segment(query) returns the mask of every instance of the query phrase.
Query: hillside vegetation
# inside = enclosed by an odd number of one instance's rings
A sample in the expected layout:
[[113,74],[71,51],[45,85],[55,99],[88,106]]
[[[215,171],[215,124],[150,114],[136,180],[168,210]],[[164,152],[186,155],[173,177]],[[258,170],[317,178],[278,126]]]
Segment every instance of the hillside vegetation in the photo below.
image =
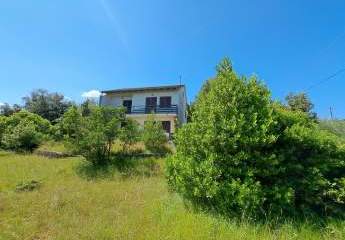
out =
[[190,122],[182,126],[175,136],[176,154],[167,161],[167,175],[170,186],[194,206],[201,209],[231,217],[247,217],[255,220],[312,216],[345,218],[345,146],[340,138],[319,128],[314,114],[310,111],[312,107],[305,95],[290,95],[288,105],[284,105],[273,100],[269,88],[256,76],[249,77],[238,75],[233,69],[229,59],[225,59],[218,65],[216,76],[205,83],[195,102]]
[[338,136],[343,138],[345,142],[345,120],[321,120],[320,123],[320,127],[325,130],[327,130]]
[[108,106],[99,106],[86,102],[78,106],[64,101],[62,96],[41,91],[28,97],[24,109],[14,107],[5,111],[0,108],[0,148],[7,151],[0,151],[0,239],[151,239],[345,239],[345,146],[343,122],[319,121],[311,110],[313,105],[305,93],[289,94],[286,105],[273,101],[270,91],[256,76],[248,77],[239,75],[233,71],[231,61],[226,58],[218,65],[215,77],[206,81],[196,100],[189,109],[191,116],[188,123],[178,128],[173,137],[173,144],[167,139],[161,123],[150,116],[143,127],[126,116],[125,109]]
[[[175,194],[169,193],[163,175],[164,159],[138,159],[130,164],[120,168],[115,165],[95,170],[84,160],[80,157],[64,159],[49,159],[32,155],[21,155],[10,153],[0,152],[0,239],[119,239],[252,239],[345,239],[345,224],[341,222],[329,222],[322,227],[317,224],[302,223],[298,224],[285,223],[278,227],[274,227],[269,224],[252,224],[245,221],[234,222],[199,212],[194,212],[185,207],[181,199]],[[17,185],[33,181],[41,183],[38,188],[31,191],[19,191]]]

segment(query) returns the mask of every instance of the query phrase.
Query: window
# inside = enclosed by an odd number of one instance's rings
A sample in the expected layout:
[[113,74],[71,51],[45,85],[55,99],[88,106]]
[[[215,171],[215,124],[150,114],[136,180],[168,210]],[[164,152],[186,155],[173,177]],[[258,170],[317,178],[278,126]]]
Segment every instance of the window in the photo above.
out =
[[132,100],[123,100],[123,105],[126,109],[126,113],[131,113],[132,105]]
[[157,103],[157,97],[146,97],[145,110],[146,114],[147,113],[155,112],[156,111]]
[[162,121],[162,126],[165,131],[166,132],[170,134],[171,130],[171,122],[169,121]]
[[162,108],[166,108],[171,107],[171,96],[163,96],[161,97],[160,98],[160,107]]

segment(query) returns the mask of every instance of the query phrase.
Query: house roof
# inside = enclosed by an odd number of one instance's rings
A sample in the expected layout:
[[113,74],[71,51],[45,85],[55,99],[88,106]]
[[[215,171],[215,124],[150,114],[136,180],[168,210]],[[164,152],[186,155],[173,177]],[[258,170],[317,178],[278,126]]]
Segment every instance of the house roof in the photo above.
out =
[[106,94],[109,93],[114,93],[131,92],[139,92],[143,91],[158,90],[175,90],[186,86],[182,85],[167,85],[165,86],[157,86],[149,87],[131,88],[124,88],[120,89],[108,90],[101,91],[101,92]]

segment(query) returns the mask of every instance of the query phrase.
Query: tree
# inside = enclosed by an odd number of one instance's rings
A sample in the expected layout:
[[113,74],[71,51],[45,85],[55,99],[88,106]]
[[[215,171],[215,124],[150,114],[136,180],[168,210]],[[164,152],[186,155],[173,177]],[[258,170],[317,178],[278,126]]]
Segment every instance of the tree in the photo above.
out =
[[[195,102],[193,102],[192,103],[187,105],[187,122],[191,122],[192,120],[193,113],[195,109],[195,103],[199,97],[200,98],[201,98],[208,94],[210,90],[212,81],[216,80],[214,79],[216,78],[212,78],[208,79],[204,82]],[[233,71],[233,69],[232,64],[230,59],[226,57],[216,66],[217,74],[220,75],[229,73]]]
[[23,98],[24,104],[25,109],[33,113],[37,114],[53,123],[57,119],[61,117],[64,113],[72,104],[71,102],[66,100],[62,94],[56,93],[50,93],[46,90],[42,89],[32,91],[30,95]]
[[19,105],[15,104],[12,106],[7,103],[6,103],[0,106],[0,114],[4,116],[9,116],[15,113],[20,111],[21,109],[21,107]]
[[219,64],[218,64],[216,68],[218,76],[219,75],[225,74],[225,75],[233,71],[232,64],[231,60],[227,57],[223,58]]
[[140,135],[140,131],[138,123],[134,120],[129,118],[126,118],[122,123],[121,131],[120,132],[119,139],[121,140],[123,147],[123,151],[126,153],[130,152],[129,151],[129,147],[135,143],[139,141]]
[[93,107],[89,116],[83,117],[79,111],[75,108],[72,108],[65,113],[62,121],[62,125],[66,133],[66,139],[69,143],[69,146],[76,152],[81,154],[94,165],[103,165],[108,163],[110,159],[110,155],[113,143],[118,137],[119,139],[121,123],[125,117],[124,109],[117,109],[109,107]]
[[13,113],[16,113],[22,110],[22,107],[21,106],[17,104],[13,104],[12,107]]
[[62,133],[65,136],[69,139],[76,139],[80,138],[80,134],[82,133],[83,120],[82,116],[80,112],[76,106],[71,106],[65,113],[61,121],[60,126]]
[[87,99],[81,104],[81,108],[82,116],[89,116],[91,113],[91,109],[92,107],[97,106],[97,104],[95,100],[93,99],[87,98],[89,99]]
[[295,93],[289,93],[286,97],[285,99],[287,103],[287,106],[293,111],[300,111],[305,113],[309,115],[311,118],[316,119],[316,113],[314,112],[312,112],[314,105],[306,93],[300,92],[302,93],[293,94]]
[[180,128],[175,137],[176,153],[167,160],[167,174],[169,185],[195,206],[214,211],[228,216],[239,215],[243,216],[262,217],[270,214],[289,215],[304,213],[333,214],[341,213],[344,208],[344,201],[341,194],[343,185],[339,179],[344,178],[345,166],[345,152],[338,140],[324,132],[320,132],[313,121],[300,111],[292,111],[272,102],[269,90],[255,76],[251,77],[238,76],[231,68],[219,65],[217,74],[214,79],[210,81],[207,94],[201,91],[197,99],[193,113],[193,121]]
[[153,153],[158,154],[165,154],[168,150],[166,145],[167,145],[168,140],[163,129],[161,122],[155,120],[153,115],[151,115],[145,123],[144,126],[143,134],[142,135],[142,139],[145,145],[146,149]]
[[266,87],[254,77],[249,78],[239,77],[229,67],[226,60],[216,69],[222,69],[217,72],[217,76],[209,82],[207,95],[202,89],[196,101],[191,123],[187,124],[178,131],[176,137],[176,155],[168,160],[168,178],[171,185],[186,198],[205,207],[213,207],[226,214],[230,209],[247,212],[260,206],[262,202],[260,195],[260,186],[254,179],[250,177],[251,173],[250,165],[256,157],[256,153],[264,145],[274,141],[274,137],[268,132],[274,123],[272,114],[273,110],[270,106],[270,94]]

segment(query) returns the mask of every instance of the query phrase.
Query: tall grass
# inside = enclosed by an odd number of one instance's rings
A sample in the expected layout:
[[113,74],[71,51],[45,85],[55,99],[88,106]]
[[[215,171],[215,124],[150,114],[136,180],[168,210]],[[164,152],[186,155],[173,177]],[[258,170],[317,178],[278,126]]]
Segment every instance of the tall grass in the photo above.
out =
[[[267,239],[345,239],[345,222],[329,222],[322,228],[310,222],[297,224],[288,222],[278,227],[273,227],[269,224],[262,223],[256,224],[245,221],[227,220],[200,212],[194,212],[186,207],[177,195],[169,192],[163,174],[164,159],[132,159],[130,164],[115,164],[106,168],[93,169],[81,158],[72,158],[55,160],[31,155],[21,155],[10,153],[0,152],[0,239],[129,239]],[[40,181],[42,187],[30,192],[19,192],[15,190],[17,185],[32,180]]]
[[43,143],[35,150],[40,151],[50,151],[61,152],[68,153],[68,148],[67,150],[63,142],[58,142],[50,140]]

